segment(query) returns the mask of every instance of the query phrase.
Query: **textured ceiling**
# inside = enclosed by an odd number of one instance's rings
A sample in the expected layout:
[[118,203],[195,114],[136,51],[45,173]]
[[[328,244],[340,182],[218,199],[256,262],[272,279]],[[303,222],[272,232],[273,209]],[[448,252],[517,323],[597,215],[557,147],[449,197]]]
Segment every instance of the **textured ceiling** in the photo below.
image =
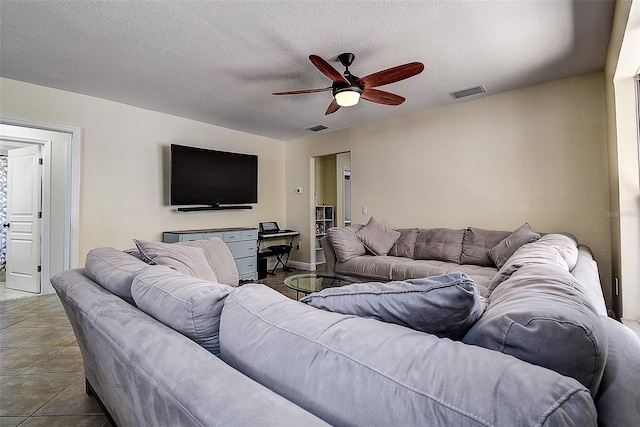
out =
[[[603,69],[615,3],[608,1],[315,1],[102,2],[14,2],[0,1],[0,76],[85,94],[277,139],[290,140],[313,134],[305,129],[322,123],[330,132],[457,102],[448,93],[482,84],[489,95]],[[418,76],[379,88],[408,98],[401,106],[387,106],[361,101],[356,107],[344,108],[329,116],[323,115],[332,98],[330,92],[287,96],[271,96],[271,92],[327,87],[332,83],[309,62],[309,54],[320,55],[340,71],[344,71],[336,58],[341,52],[352,52],[357,56],[349,71],[360,77],[401,64],[420,60],[426,69]]]

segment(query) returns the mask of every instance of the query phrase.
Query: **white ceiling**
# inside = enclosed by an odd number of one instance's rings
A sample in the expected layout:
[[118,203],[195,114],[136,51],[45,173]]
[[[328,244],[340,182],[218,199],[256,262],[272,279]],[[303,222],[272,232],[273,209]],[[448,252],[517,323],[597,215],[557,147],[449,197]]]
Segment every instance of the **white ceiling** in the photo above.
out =
[[[448,93],[482,84],[489,95],[603,69],[612,20],[614,1],[234,1],[30,2],[0,1],[0,76],[8,78],[85,94],[281,140],[292,140],[313,134],[305,129],[322,123],[334,131],[457,102]],[[426,69],[416,77],[379,88],[408,98],[401,106],[386,106],[364,101],[325,117],[324,113],[331,101],[331,92],[286,96],[271,96],[271,92],[329,87],[332,83],[307,59],[310,54],[319,55],[343,72],[336,55],[350,51],[357,56],[349,71],[360,77],[414,60],[424,63]]]

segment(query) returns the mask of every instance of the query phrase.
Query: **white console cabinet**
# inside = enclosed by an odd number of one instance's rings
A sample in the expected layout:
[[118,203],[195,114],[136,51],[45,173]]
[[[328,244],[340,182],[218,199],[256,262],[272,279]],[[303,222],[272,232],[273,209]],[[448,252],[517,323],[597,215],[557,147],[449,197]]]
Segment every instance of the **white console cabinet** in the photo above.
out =
[[168,243],[183,242],[197,240],[202,240],[217,237],[223,240],[229,248],[232,254],[238,270],[240,280],[257,280],[257,248],[258,230],[255,228],[238,228],[222,228],[216,229],[194,230],[172,231],[163,233],[163,242]]

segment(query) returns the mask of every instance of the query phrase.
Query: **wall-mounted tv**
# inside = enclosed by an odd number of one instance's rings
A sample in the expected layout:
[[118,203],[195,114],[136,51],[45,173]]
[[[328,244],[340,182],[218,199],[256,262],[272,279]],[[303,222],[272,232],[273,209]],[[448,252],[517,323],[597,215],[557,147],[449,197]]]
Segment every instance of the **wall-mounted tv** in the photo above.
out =
[[207,207],[177,208],[181,211],[212,209],[251,209],[250,204],[258,202],[258,156],[171,144],[171,184],[170,195],[171,205],[207,205]]

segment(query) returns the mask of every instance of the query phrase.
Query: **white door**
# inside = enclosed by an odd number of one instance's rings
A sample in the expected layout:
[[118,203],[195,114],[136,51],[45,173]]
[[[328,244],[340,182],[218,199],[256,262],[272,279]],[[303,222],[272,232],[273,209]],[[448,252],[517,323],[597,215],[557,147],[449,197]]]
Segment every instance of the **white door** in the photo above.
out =
[[39,215],[41,203],[41,182],[40,145],[32,145],[24,148],[12,149],[8,151],[7,224],[7,254],[6,283],[7,288],[36,293],[40,293],[40,224]]

